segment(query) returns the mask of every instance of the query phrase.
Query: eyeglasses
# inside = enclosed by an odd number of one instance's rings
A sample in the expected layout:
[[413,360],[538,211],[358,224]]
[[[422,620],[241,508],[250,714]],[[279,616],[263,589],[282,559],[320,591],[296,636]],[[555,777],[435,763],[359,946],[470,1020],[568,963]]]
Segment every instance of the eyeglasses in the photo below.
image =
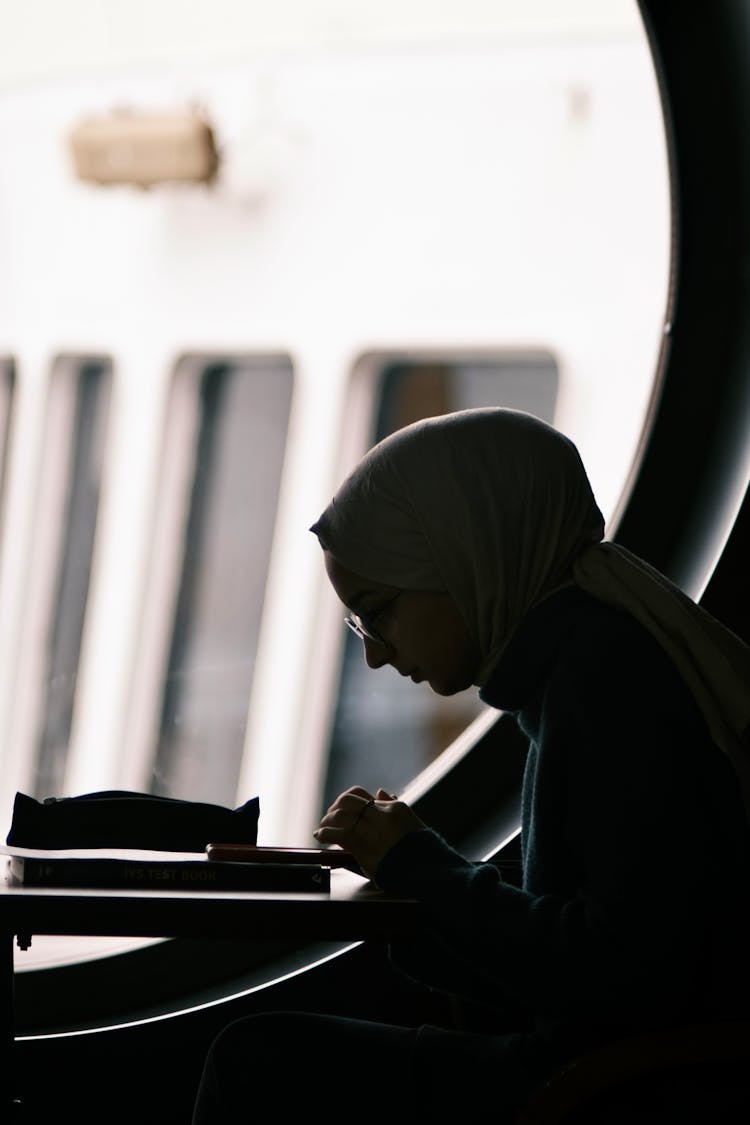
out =
[[388,647],[389,642],[384,639],[377,629],[374,624],[393,604],[401,595],[404,591],[400,591],[389,599],[372,614],[367,616],[353,612],[344,618],[345,624],[362,640],[370,640],[384,647]]

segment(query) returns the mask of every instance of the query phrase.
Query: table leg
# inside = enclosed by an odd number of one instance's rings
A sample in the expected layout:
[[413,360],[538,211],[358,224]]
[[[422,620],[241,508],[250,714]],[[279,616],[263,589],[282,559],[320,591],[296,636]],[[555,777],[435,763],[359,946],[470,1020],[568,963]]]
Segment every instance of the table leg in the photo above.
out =
[[17,1097],[16,1082],[15,1051],[14,986],[14,934],[2,933],[0,937],[0,1105],[2,1112],[0,1120],[16,1123],[21,1121],[20,1104]]

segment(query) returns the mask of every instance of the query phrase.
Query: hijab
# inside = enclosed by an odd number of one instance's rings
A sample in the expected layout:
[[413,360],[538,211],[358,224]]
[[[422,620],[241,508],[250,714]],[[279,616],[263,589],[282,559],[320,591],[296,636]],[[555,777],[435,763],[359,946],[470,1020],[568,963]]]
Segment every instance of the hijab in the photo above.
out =
[[708,725],[712,740],[732,759],[750,809],[750,648],[642,559],[604,538],[604,522],[576,447],[565,435],[529,413],[501,408],[468,409],[422,420],[400,429],[372,447],[352,471],[311,529],[338,563],[364,579],[402,589],[447,591],[455,602],[482,657],[476,683],[482,688],[522,619],[540,601],[571,582],[599,600],[631,613],[657,639],[681,673]]

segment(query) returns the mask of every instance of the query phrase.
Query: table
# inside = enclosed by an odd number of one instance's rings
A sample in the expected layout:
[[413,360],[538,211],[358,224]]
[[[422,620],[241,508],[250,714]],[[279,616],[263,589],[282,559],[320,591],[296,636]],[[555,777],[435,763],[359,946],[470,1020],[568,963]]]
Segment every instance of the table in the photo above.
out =
[[225,938],[298,938],[314,940],[380,940],[417,933],[420,926],[421,908],[415,900],[388,896],[367,881],[343,869],[331,872],[331,891],[326,893],[208,892],[26,888],[0,883],[0,1094],[0,1121],[14,1121],[14,941],[27,948],[34,934],[91,936]]

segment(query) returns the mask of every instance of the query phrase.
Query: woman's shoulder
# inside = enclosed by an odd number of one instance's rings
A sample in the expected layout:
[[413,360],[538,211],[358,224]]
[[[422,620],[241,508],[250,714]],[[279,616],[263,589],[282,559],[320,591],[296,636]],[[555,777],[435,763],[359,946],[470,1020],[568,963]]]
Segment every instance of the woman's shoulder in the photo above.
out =
[[659,761],[667,772],[690,756],[697,762],[715,758],[715,751],[706,723],[686,682],[662,645],[633,615],[581,592],[569,602],[570,616],[565,627],[557,631],[557,649],[540,697],[546,728],[573,732],[585,758],[588,743],[596,754],[603,732],[612,753],[616,745],[622,744],[632,765],[639,756],[651,771]]
[[628,611],[606,603],[578,588],[569,588],[555,615],[548,618],[548,642],[555,654],[553,665],[555,678],[570,688],[575,684],[587,688],[634,690],[647,695],[669,693],[692,698],[673,661],[654,635]]
[[659,643],[631,613],[601,601],[576,586],[567,586],[539,603],[523,621],[482,693],[487,701],[508,710],[520,710],[532,699],[544,694],[572,706],[584,704],[589,708],[607,707],[617,704],[634,706],[660,699],[669,706],[692,707],[692,698],[672,661]]

